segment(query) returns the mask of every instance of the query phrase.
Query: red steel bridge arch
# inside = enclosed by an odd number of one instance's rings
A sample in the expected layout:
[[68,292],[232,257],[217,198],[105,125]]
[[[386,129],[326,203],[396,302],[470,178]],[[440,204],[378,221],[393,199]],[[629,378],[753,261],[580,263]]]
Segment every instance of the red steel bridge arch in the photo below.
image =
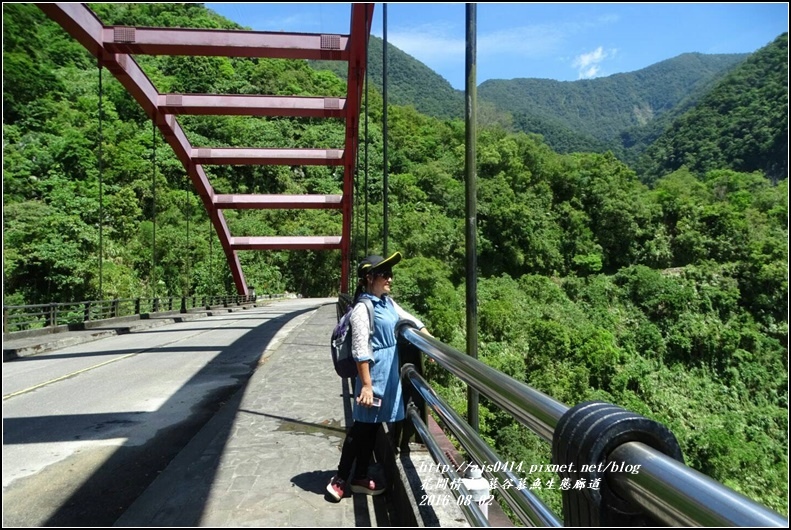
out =
[[[349,282],[354,172],[357,153],[361,99],[366,67],[366,49],[373,17],[374,3],[352,4],[349,34],[316,34],[228,30],[105,26],[84,3],[37,3],[38,7],[97,58],[99,65],[108,69],[134,98],[156,125],[186,170],[208,213],[223,249],[238,293],[248,295],[248,288],[237,252],[241,250],[341,250],[342,259],[340,292],[347,292]],[[221,56],[232,57],[334,60],[348,62],[347,93],[346,98],[254,95],[195,94],[161,94],[134,60],[133,55]],[[177,119],[178,114],[193,115],[240,115],[280,117],[310,117],[344,119],[345,125],[345,144],[334,149],[278,149],[242,147],[206,148],[191,145]],[[342,195],[300,195],[216,194],[203,167],[209,165],[310,165],[343,166]],[[342,234],[326,236],[234,237],[230,232],[223,213],[224,209],[338,209],[342,211]]]

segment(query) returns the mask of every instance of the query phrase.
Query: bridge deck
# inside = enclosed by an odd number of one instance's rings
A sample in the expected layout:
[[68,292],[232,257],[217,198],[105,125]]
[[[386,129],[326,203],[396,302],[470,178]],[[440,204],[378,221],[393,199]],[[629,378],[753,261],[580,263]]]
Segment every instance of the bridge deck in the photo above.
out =
[[[403,496],[385,495],[373,498],[359,494],[335,504],[325,497],[325,488],[337,466],[346,425],[351,423],[351,398],[329,363],[328,338],[337,320],[334,300],[304,301],[315,310],[300,310],[291,315],[273,305],[271,315],[283,314],[289,324],[267,342],[249,379],[220,409],[117,520],[114,526],[195,526],[218,527],[276,526],[327,527],[378,526],[399,525],[404,514]],[[206,313],[177,315],[103,325],[100,330],[65,332],[4,341],[4,357],[21,359],[44,351],[43,356],[90,358],[87,341],[106,354],[118,340],[128,340],[139,331],[144,335],[155,331],[197,326]],[[427,518],[445,526],[468,526],[457,512],[449,517],[436,513]],[[387,474],[380,464],[374,464],[372,471],[383,477]],[[61,353],[78,344],[82,355]],[[250,316],[268,309],[264,308],[243,312]],[[415,459],[430,459],[427,453],[413,455]],[[194,322],[172,326],[174,319]],[[109,339],[119,330],[126,336]]]
[[366,498],[356,496],[335,505],[324,498],[324,489],[336,468],[344,433],[345,417],[349,412],[342,397],[342,382],[328,367],[327,338],[336,320],[334,305],[324,305],[311,314],[262,360],[246,387],[235,395],[187,446],[118,521],[115,526],[315,526],[338,527],[377,525],[370,517]]

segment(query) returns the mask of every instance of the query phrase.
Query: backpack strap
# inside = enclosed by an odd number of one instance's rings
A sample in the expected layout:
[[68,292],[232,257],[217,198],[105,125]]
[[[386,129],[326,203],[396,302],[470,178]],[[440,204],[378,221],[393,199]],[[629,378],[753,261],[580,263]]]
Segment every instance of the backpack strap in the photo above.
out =
[[366,298],[361,298],[361,302],[366,306],[368,312],[369,320],[369,336],[372,336],[374,332],[374,322],[375,314],[373,305],[370,299]]
[[375,314],[373,305],[370,299],[363,297],[359,300],[366,306],[368,312],[369,322],[369,340],[368,342],[370,355],[373,359],[373,350],[371,344],[372,338],[374,331],[374,324]]

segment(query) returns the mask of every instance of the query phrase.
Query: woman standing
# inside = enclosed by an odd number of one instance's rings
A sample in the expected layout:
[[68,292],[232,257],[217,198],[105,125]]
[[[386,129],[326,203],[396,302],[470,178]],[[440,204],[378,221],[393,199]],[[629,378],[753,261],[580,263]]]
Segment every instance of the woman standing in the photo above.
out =
[[[376,481],[368,475],[368,467],[373,450],[378,430],[382,422],[396,422],[405,418],[399,374],[399,362],[395,329],[399,321],[405,320],[413,324],[419,331],[426,331],[424,324],[417,318],[405,311],[389,296],[393,279],[392,267],[401,260],[401,254],[397,252],[387,258],[372,255],[361,261],[357,269],[358,281],[351,318],[352,340],[352,354],[357,364],[358,373],[355,384],[353,415],[354,422],[345,439],[337,473],[327,486],[327,492],[336,502],[351,492],[378,495],[385,491],[385,486]],[[369,343],[369,317],[365,305],[356,303],[363,297],[369,298],[374,308],[374,331]],[[355,461],[354,476],[350,476]]]

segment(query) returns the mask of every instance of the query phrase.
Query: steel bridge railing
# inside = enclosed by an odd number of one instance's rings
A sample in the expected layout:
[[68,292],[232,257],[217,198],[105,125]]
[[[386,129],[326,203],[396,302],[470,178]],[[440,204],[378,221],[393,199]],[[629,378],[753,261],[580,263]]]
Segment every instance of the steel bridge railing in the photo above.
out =
[[[563,492],[563,518],[566,526],[666,525],[673,526],[769,526],[788,527],[788,519],[684,464],[675,437],[661,424],[607,403],[585,402],[572,408],[405,324],[397,330],[400,337],[515,417],[520,422],[552,445],[553,460],[562,479],[576,480],[583,478],[601,481],[602,492],[569,489]],[[402,378],[411,383],[426,403],[442,420],[498,489],[507,503],[524,523],[536,526],[561,526],[559,519],[509,471],[509,467],[486,445],[475,431],[432,390],[412,364],[402,366]],[[523,487],[502,488],[505,478]]]
[[25,305],[3,305],[3,334],[19,332],[46,333],[53,333],[65,327],[83,325],[95,321],[177,311],[183,314],[193,310],[235,306],[253,302],[263,298],[280,298],[286,295],[225,295],[221,296],[204,296],[136,298]]
[[475,502],[468,502],[473,497],[464,484],[462,478],[458,473],[455,467],[433,437],[414,404],[407,407],[407,415],[411,420],[417,432],[425,444],[429,452],[445,473],[452,483],[459,486],[451,489],[456,498],[456,502],[472,526],[479,527],[487,527],[491,526],[486,516],[479,505]]

